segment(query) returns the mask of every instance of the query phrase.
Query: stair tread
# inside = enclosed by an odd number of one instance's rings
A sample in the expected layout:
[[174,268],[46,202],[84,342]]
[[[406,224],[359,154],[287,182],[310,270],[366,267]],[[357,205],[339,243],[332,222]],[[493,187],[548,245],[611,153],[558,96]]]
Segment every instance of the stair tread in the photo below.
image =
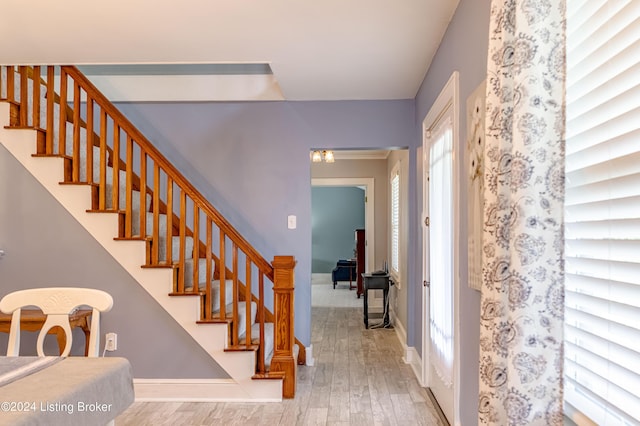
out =
[[199,324],[222,324],[220,323],[228,324],[232,322],[232,321],[228,319],[213,318],[211,319],[205,319],[197,320],[196,323]]
[[[165,264],[146,264],[141,266],[141,267],[146,269],[161,268],[169,268],[173,269],[177,268],[178,265],[174,264],[169,264],[163,263]],[[120,238],[120,240],[135,240],[135,238],[131,237],[133,238]],[[144,241],[144,239],[139,239]]]
[[[156,267],[165,268],[179,268],[179,262],[173,261],[171,263],[167,263],[164,261],[159,262],[161,263],[155,264],[146,264],[141,266],[144,268],[152,268]],[[121,237],[113,238],[116,240],[137,240],[148,241],[152,240],[148,237]],[[191,289],[194,287],[190,286],[185,288],[185,292],[187,289]],[[204,294],[204,287],[199,291]],[[193,259],[185,259],[185,263],[191,260]]]
[[277,371],[275,372],[257,373],[252,376],[252,379],[257,380],[282,380],[286,377],[284,372]]
[[202,296],[202,293],[198,292],[185,292],[187,291],[183,292],[185,293],[175,292],[168,293],[169,296]]
[[[123,214],[126,213],[120,210],[104,209],[87,209],[86,211],[89,213],[110,213]],[[116,239],[119,239],[123,237],[121,237],[116,237]]]
[[69,160],[72,160],[73,158],[72,156],[60,154],[36,154],[38,153],[30,155],[33,157],[40,158],[61,158]]
[[[81,182],[73,182],[61,181],[63,182],[59,182],[59,184],[64,185],[72,185],[70,186],[77,185],[87,185],[97,187],[101,186],[97,183]],[[44,156],[50,157],[50,155],[46,155]]]
[[250,345],[238,344],[236,345],[230,345],[224,349],[227,352],[252,351],[256,351],[259,349],[259,345]]
[[[147,241],[146,237],[134,236],[130,236],[132,237],[114,237],[115,242],[116,241]],[[96,211],[95,213],[117,213],[115,212]],[[146,265],[142,265],[143,268]]]
[[46,132],[46,130],[40,127],[36,127],[27,125],[28,126],[20,125],[11,125],[3,127],[6,129],[26,129],[39,131],[47,133]]

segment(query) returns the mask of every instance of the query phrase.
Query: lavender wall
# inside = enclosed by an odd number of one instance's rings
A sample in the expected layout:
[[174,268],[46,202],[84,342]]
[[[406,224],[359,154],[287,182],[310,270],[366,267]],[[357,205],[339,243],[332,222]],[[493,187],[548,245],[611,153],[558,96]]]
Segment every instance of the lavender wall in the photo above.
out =
[[[419,220],[422,188],[419,182],[419,147],[421,143],[421,122],[454,69],[460,71],[461,150],[466,140],[465,100],[474,88],[485,78],[490,0],[460,0],[458,8],[415,100],[381,101],[220,103],[142,104],[123,104],[117,105],[269,261],[274,255],[291,254],[297,257],[296,280],[296,335],[306,344],[310,344],[311,200],[309,153],[311,148],[372,148],[409,147],[409,241],[407,289],[411,303],[407,306],[407,344],[420,350],[422,330],[421,317],[421,248]],[[466,181],[461,177],[460,289],[461,391],[461,425],[476,424],[477,390],[479,294],[466,286]],[[81,252],[100,273],[116,274],[118,293],[134,294],[130,301],[115,302],[139,305],[144,311],[137,314],[142,319],[151,317],[159,333],[152,346],[155,357],[165,348],[183,344],[181,334],[164,333],[173,329],[171,321],[160,320],[154,303],[130,288],[129,276],[120,276],[117,265],[108,268],[108,262],[88,237],[82,244],[90,249]],[[33,282],[65,272],[65,254],[71,247],[60,248],[59,235],[39,241],[37,232],[57,232],[53,230],[38,230],[24,224],[25,240],[14,239],[11,244],[24,250],[36,240],[41,244],[38,253],[45,262],[25,276]],[[17,252],[13,248],[0,263],[0,276],[4,289],[31,263],[26,254],[20,254],[18,266],[9,266]],[[25,207],[35,211],[56,212],[52,200],[41,204],[29,202]],[[97,277],[74,264],[70,269],[88,281]],[[298,216],[297,230],[288,230],[286,218],[290,213]],[[137,353],[146,354],[144,344],[132,339],[132,358]],[[4,198],[0,198],[0,214],[8,214]],[[0,228],[0,244],[5,244],[6,220],[4,229]],[[47,215],[28,219],[30,223],[50,219]],[[12,194],[11,201],[23,203],[22,195]],[[101,279],[96,285],[114,285]],[[161,366],[148,366],[156,373]],[[36,186],[25,184],[31,192]]]
[[[313,147],[332,148],[370,148],[407,147],[414,143],[414,100],[394,101],[281,102],[235,103],[189,103],[119,104],[119,108],[186,176],[269,261],[275,255],[294,255],[298,261],[295,273],[296,336],[307,346],[311,340],[311,184],[309,152]],[[287,230],[287,215],[297,215],[297,230]]]
[[[490,8],[490,0],[461,0],[416,98],[416,117],[415,130],[420,140],[422,120],[453,72],[457,70],[460,74],[460,135],[458,152],[462,153],[466,144],[466,99],[485,78]],[[460,284],[458,317],[460,328],[460,424],[467,425],[477,424],[479,335],[480,293],[469,288],[467,277],[466,167],[459,168],[460,195],[460,239],[458,243],[460,248]],[[417,349],[421,348],[421,332],[419,315],[414,315],[417,334],[414,342]],[[420,290],[416,287],[414,312],[420,312]],[[417,205],[422,205],[421,186],[417,190]],[[415,268],[417,276],[421,276],[421,263],[416,261]],[[417,241],[416,251],[421,254],[421,242]]]
[[[105,290],[114,297],[113,309],[101,317],[102,349],[104,345],[104,333],[115,331],[118,335],[118,350],[111,355],[126,357],[131,361],[135,378],[222,378],[228,376],[149,294],[141,287],[4,147],[0,145],[0,204],[0,247],[7,253],[0,261],[0,282],[1,294],[24,288],[61,286],[91,287]],[[29,333],[22,343],[23,355],[35,355],[36,333]],[[72,354],[82,354],[84,350],[84,335],[75,329]],[[47,339],[46,354],[56,354],[58,348],[54,340]],[[0,333],[0,354],[6,354],[7,334]]]

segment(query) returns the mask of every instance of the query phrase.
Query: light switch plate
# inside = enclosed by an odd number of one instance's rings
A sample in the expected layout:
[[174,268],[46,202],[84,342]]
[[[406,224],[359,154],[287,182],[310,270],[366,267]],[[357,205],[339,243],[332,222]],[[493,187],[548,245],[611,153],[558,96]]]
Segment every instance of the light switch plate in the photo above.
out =
[[296,229],[296,221],[297,219],[295,215],[289,215],[288,218],[288,229]]

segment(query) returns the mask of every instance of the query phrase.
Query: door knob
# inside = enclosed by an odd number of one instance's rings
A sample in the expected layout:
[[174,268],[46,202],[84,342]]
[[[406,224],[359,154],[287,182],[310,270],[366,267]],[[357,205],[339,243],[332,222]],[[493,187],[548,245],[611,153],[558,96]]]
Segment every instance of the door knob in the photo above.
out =
[[425,280],[423,282],[423,286],[429,288],[430,286],[430,282]]

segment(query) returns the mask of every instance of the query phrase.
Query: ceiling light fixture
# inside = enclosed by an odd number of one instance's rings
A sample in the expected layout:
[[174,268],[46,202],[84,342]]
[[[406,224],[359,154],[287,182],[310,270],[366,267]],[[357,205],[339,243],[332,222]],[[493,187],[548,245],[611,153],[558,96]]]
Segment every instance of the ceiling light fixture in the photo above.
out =
[[333,151],[329,150],[324,150],[322,151],[318,150],[314,150],[311,156],[312,162],[321,162],[323,161],[327,163],[332,163],[336,160],[335,159]]

